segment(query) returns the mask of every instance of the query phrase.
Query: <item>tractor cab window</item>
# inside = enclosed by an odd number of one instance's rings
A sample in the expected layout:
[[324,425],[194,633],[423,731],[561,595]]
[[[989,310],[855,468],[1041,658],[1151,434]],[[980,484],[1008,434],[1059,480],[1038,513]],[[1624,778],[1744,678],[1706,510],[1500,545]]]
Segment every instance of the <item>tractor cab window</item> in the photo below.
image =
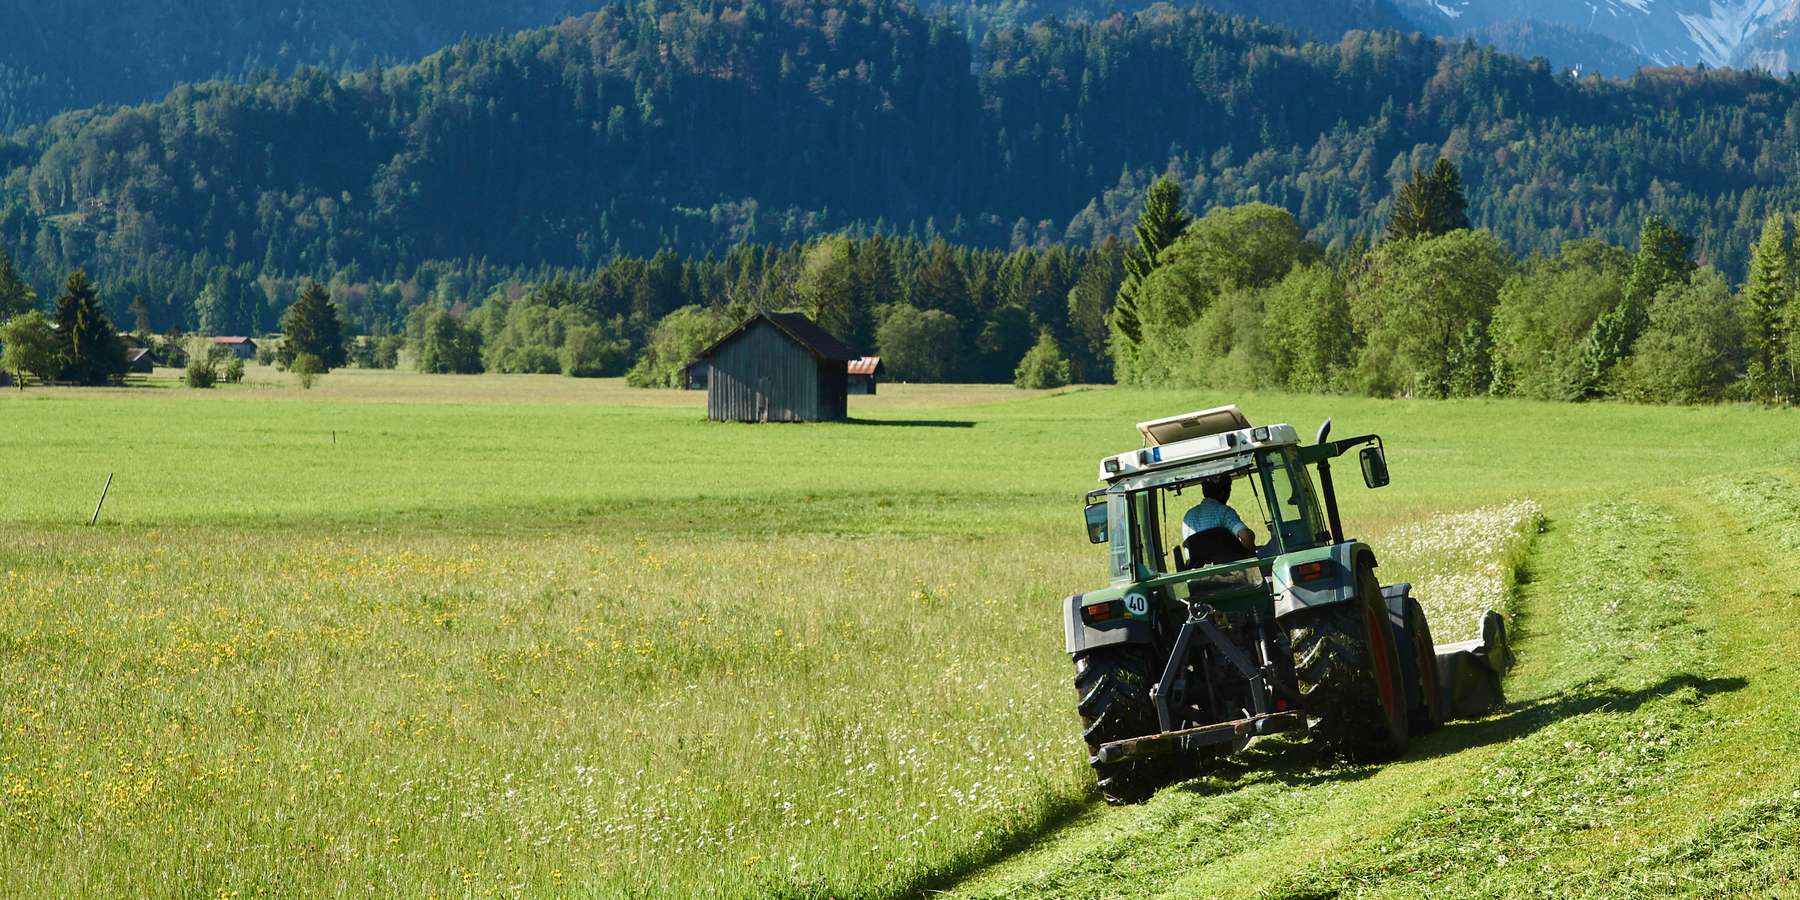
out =
[[1273,516],[1272,527],[1279,542],[1272,540],[1268,548],[1273,552],[1291,552],[1329,543],[1329,535],[1323,523],[1308,472],[1297,460],[1291,451],[1284,450],[1268,453],[1269,503]]
[[[1127,547],[1138,578],[1149,578],[1172,573],[1181,568],[1194,568],[1192,563],[1183,564],[1180,552],[1188,532],[1184,522],[1189,512],[1203,502],[1202,478],[1188,478],[1170,481],[1108,500],[1121,503],[1130,516],[1129,529],[1115,529],[1113,563],[1113,575],[1122,575],[1120,549]],[[1234,490],[1229,505],[1253,531],[1267,523],[1259,519],[1260,493],[1263,487],[1251,468],[1222,474],[1232,480]]]
[[1143,575],[1151,577],[1168,571],[1161,547],[1162,524],[1160,514],[1160,500],[1164,492],[1160,490],[1148,490],[1131,494],[1129,500],[1134,523],[1132,533],[1134,537],[1133,556],[1139,564]]

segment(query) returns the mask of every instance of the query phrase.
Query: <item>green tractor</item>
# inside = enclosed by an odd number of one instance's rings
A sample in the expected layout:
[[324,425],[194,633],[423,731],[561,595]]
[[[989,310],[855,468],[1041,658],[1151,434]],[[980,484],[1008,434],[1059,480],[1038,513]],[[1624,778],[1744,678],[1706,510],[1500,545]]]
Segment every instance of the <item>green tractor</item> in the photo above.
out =
[[[1384,446],[1378,434],[1331,441],[1329,420],[1306,446],[1291,425],[1252,426],[1235,405],[1139,424],[1146,447],[1101,460],[1103,488],[1086,495],[1085,520],[1091,542],[1108,546],[1111,586],[1065,600],[1065,645],[1073,658],[1084,734],[1101,791],[1111,803],[1139,802],[1198,763],[1240,750],[1255,736],[1305,731],[1331,752],[1355,762],[1375,762],[1402,755],[1411,736],[1435,729],[1451,715],[1476,715],[1502,704],[1499,679],[1510,659],[1501,618],[1490,611],[1482,620],[1482,639],[1436,648],[1425,613],[1407,585],[1381,585],[1374,550],[1346,535],[1339,513],[1330,463],[1358,447],[1364,484],[1377,489],[1390,483]],[[1234,486],[1258,499],[1266,542],[1254,547],[1249,530],[1207,526],[1207,516],[1184,522],[1184,513],[1202,503],[1202,495],[1227,496]]]

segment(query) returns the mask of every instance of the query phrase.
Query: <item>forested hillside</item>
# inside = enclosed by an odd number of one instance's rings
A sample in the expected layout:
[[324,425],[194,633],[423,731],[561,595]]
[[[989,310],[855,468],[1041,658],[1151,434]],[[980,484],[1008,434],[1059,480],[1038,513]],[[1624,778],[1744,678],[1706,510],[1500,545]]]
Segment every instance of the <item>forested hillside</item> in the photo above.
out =
[[291,72],[303,65],[320,65],[334,69],[417,59],[467,34],[494,34],[549,25],[562,16],[591,6],[581,0],[204,0],[193,2],[158,0],[124,3],[95,0],[0,0],[0,130],[9,130],[65,110],[104,103],[135,103],[160,97],[179,82]]
[[734,0],[702,6],[623,5],[501,40],[466,40],[414,66],[184,87],[154,105],[65,116],[0,140],[0,237],[44,297],[70,268],[87,267],[119,310],[131,293],[190,297],[221,271],[247,286],[263,275],[404,279],[431,260],[478,261],[490,267],[591,266],[620,253],[707,255],[743,242],[788,243],[830,230],[886,231],[996,247],[1090,242],[1127,231],[1144,188],[1157,173],[1173,172],[1194,210],[1261,200],[1291,210],[1308,238],[1332,247],[1375,234],[1396,184],[1442,153],[1462,168],[1474,225],[1491,227],[1518,251],[1549,250],[1576,236],[1630,243],[1647,211],[1661,212],[1695,239],[1699,257],[1739,276],[1767,211],[1800,208],[1800,84],[1738,71],[1659,70],[1622,82],[1575,78],[1490,50],[1391,33],[1354,33],[1335,44],[1303,44],[1290,33],[1207,12],[1161,8],[1093,23],[1050,22],[993,32],[972,48],[954,25],[892,0]]

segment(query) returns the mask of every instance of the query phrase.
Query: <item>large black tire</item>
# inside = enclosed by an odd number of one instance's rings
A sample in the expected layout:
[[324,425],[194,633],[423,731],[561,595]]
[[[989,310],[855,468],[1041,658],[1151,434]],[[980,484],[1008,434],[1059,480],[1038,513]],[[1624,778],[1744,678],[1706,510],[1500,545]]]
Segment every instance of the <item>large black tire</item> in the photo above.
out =
[[1411,640],[1412,647],[1402,648],[1404,652],[1411,652],[1415,655],[1420,702],[1414,705],[1409,715],[1409,730],[1412,735],[1421,735],[1437,730],[1447,718],[1445,695],[1441,688],[1433,638],[1427,618],[1419,602],[1409,597],[1405,603],[1404,615],[1407,633]]
[[1149,690],[1156,680],[1149,655],[1142,648],[1126,646],[1092,650],[1077,659],[1075,682],[1086,741],[1100,791],[1108,802],[1115,805],[1143,802],[1174,777],[1176,769],[1174,756],[1153,756],[1106,764],[1099,761],[1098,752],[1104,743],[1156,734],[1161,730]]
[[1352,601],[1306,611],[1292,629],[1291,636],[1303,708],[1309,720],[1309,731],[1332,752],[1358,763],[1381,762],[1404,754],[1409,736],[1409,714],[1398,649],[1372,568],[1365,563],[1357,567],[1358,596]]

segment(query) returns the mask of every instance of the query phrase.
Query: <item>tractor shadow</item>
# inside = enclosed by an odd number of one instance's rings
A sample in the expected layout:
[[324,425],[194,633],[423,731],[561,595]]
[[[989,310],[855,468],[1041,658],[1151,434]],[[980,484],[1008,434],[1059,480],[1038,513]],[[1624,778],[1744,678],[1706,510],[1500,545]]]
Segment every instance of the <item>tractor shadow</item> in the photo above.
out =
[[[1633,713],[1646,704],[1682,693],[1692,694],[1696,702],[1744,688],[1749,682],[1739,677],[1704,678],[1685,673],[1637,690],[1598,687],[1597,681],[1579,685],[1559,695],[1512,703],[1486,718],[1449,722],[1433,733],[1415,738],[1403,760],[1420,760],[1452,755],[1465,750],[1524,738],[1556,722],[1595,713]],[[1382,766],[1346,764],[1301,737],[1286,736],[1262,740],[1244,752],[1199,767],[1168,790],[1206,796],[1229,793],[1238,787],[1270,780],[1294,787],[1363,780],[1379,772]]]
[[1420,738],[1406,758],[1423,759],[1452,754],[1468,749],[1525,737],[1557,722],[1594,713],[1632,713],[1649,703],[1679,694],[1690,694],[1696,702],[1743,689],[1749,682],[1741,677],[1706,678],[1690,674],[1669,676],[1658,683],[1635,690],[1623,690],[1615,687],[1599,688],[1596,679],[1552,696],[1510,703],[1496,714],[1485,718],[1448,722],[1437,732]]

